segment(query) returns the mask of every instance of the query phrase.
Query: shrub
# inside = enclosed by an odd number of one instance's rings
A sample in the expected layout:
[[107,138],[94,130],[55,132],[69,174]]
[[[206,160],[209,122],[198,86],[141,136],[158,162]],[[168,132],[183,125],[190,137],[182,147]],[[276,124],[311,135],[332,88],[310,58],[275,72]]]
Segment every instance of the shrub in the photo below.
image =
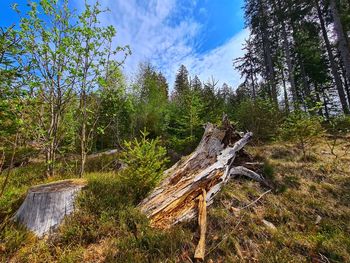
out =
[[1,222],[0,227],[0,262],[7,262],[5,257],[8,257],[13,253],[19,249],[23,244],[29,243],[32,235],[21,225],[14,223],[10,222],[7,222],[7,224]]
[[306,159],[307,152],[311,146],[315,143],[315,141],[318,137],[322,135],[323,131],[320,120],[318,117],[308,115],[307,113],[298,111],[291,114],[285,121],[282,125],[280,129],[280,133],[281,139],[291,141],[296,143],[298,147],[302,150],[303,154],[303,159]]
[[168,160],[166,157],[166,149],[160,145],[160,141],[159,138],[149,140],[147,137],[148,133],[144,131],[140,140],[136,139],[129,142],[125,142],[125,146],[126,150],[121,154],[121,159],[122,163],[126,164],[127,168],[121,172],[121,182],[127,195],[131,195],[130,198],[136,203],[140,201],[148,192],[154,188],[161,178],[166,164]]
[[[339,157],[337,153],[336,154],[335,149],[339,144],[339,139],[344,136],[348,133],[350,132],[350,118],[349,116],[341,115],[343,116],[338,116],[331,119],[329,121],[326,125],[326,129],[329,134],[330,134],[327,138],[326,143],[330,150],[332,155],[333,155],[337,158]],[[347,153],[348,149],[345,149],[344,155]]]
[[274,167],[267,161],[265,161],[263,167],[262,173],[265,179],[272,180],[274,179],[274,172],[275,174]]
[[342,115],[338,116],[337,116],[329,120],[329,122],[326,128],[329,133],[339,135],[344,135],[350,132],[350,116]]
[[239,105],[237,110],[234,115],[236,121],[238,121],[239,128],[250,131],[254,133],[254,138],[265,141],[270,140],[277,134],[278,126],[281,121],[283,116],[277,107],[275,107],[271,101],[265,100],[258,100],[254,101],[250,100],[246,100]]

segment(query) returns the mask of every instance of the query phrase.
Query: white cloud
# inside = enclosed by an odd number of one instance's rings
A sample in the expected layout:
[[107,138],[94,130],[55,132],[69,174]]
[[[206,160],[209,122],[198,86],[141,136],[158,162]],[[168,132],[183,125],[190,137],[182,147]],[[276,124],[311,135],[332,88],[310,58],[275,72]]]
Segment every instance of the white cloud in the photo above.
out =
[[243,55],[242,46],[245,40],[249,35],[249,30],[244,29],[240,32],[231,38],[231,39],[221,46],[220,46],[215,49],[203,54],[194,54],[186,57],[183,63],[189,70],[192,75],[198,75],[202,81],[206,81],[213,76],[215,80],[219,80],[219,85],[225,83],[230,85],[235,89],[241,82],[240,73],[235,70],[233,66],[233,59],[239,57]]
[[[199,23],[195,21],[192,15],[196,2],[192,1],[190,6],[186,0],[186,6],[182,1],[170,0],[152,0],[148,1],[136,0],[100,0],[103,7],[108,7],[111,12],[104,13],[101,18],[101,22],[106,25],[111,25],[115,26],[117,30],[116,45],[130,45],[132,52],[132,56],[128,57],[125,66],[125,70],[128,75],[135,73],[140,62],[149,61],[161,70],[166,76],[172,88],[176,72],[181,64],[187,66],[192,76],[197,73],[204,82],[212,75],[222,83],[225,82],[235,87],[239,82],[239,74],[235,72],[232,66],[232,60],[242,54],[241,46],[248,33],[245,29],[221,46],[204,54],[197,54],[194,39],[203,29]],[[177,23],[174,23],[173,17],[177,17]],[[186,10],[190,12],[182,12]]]

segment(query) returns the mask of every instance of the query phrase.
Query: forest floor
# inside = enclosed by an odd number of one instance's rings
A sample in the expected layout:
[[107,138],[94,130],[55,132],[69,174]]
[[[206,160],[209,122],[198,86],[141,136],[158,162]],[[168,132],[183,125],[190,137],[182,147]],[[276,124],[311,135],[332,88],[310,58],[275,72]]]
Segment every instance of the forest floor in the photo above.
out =
[[[350,154],[337,158],[331,154],[329,149],[322,138],[312,149],[312,156],[304,160],[301,156],[301,151],[290,144],[273,143],[248,147],[248,152],[265,163],[263,175],[275,186],[272,191],[244,178],[238,178],[230,182],[219,195],[208,210],[208,229],[206,243],[206,262],[350,262]],[[38,163],[15,169],[5,194],[0,200],[0,246],[0,262],[193,262],[193,256],[198,237],[198,229],[196,220],[180,224],[168,230],[162,231],[150,228],[147,219],[121,195],[118,173],[90,173],[86,176],[90,184],[77,201],[79,209],[75,214],[67,218],[56,234],[48,238],[40,240],[20,226],[8,221],[7,218],[15,212],[23,200],[28,187],[35,184],[46,182],[38,173]],[[350,143],[344,139],[336,149],[336,153],[343,155],[342,148]],[[66,175],[50,180],[54,180],[70,177]],[[5,179],[1,175],[0,184]]]

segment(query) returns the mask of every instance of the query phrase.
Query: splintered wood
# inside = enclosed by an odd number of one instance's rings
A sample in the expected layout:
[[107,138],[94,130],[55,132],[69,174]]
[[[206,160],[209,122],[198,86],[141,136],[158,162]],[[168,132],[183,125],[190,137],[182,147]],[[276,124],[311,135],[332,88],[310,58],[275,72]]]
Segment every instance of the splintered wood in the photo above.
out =
[[205,238],[207,227],[207,221],[206,200],[206,192],[204,189],[202,195],[199,196],[198,205],[198,214],[199,212],[198,219],[198,223],[200,230],[200,237],[195,253],[194,258],[203,261],[205,256]]
[[164,179],[156,189],[145,199],[139,205],[141,211],[147,215],[150,219],[152,226],[159,228],[168,228],[174,224],[181,221],[192,218],[197,215],[198,211],[197,207],[198,201],[204,190],[207,193],[205,199],[207,206],[211,204],[215,195],[219,192],[225,183],[231,178],[238,175],[247,176],[260,182],[264,182],[264,178],[244,166],[246,162],[252,163],[251,157],[242,149],[252,137],[252,133],[248,132],[244,136],[240,136],[235,130],[226,117],[224,117],[223,124],[219,127],[209,123],[206,126],[204,134],[199,144],[194,152],[186,160],[181,160],[164,173]]

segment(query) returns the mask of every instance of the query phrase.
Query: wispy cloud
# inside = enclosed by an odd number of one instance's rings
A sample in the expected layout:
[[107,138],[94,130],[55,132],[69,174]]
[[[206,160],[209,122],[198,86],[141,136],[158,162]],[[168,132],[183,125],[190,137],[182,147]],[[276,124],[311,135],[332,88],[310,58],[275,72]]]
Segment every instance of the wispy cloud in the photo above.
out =
[[[125,66],[125,70],[128,75],[135,73],[140,62],[149,61],[165,74],[171,87],[172,87],[177,68],[182,64],[186,65],[192,75],[197,74],[204,81],[213,76],[222,83],[225,82],[235,87],[239,82],[239,74],[235,72],[232,66],[232,59],[242,54],[241,46],[248,33],[245,29],[233,37],[223,45],[205,53],[198,53],[195,48],[201,44],[198,40],[205,27],[195,20],[194,12],[197,4],[196,1],[189,1],[163,0],[152,0],[148,1],[136,0],[101,0],[101,6],[110,8],[110,12],[104,13],[101,18],[103,24],[116,26],[117,32],[116,45],[130,45],[133,54],[127,59]],[[202,8],[200,12],[204,13],[210,11]]]
[[240,73],[234,69],[233,64],[233,59],[239,57],[243,55],[242,47],[244,40],[248,38],[249,34],[249,30],[244,29],[240,32],[234,36],[228,41],[224,44],[208,52],[201,54],[193,54],[186,57],[183,63],[186,67],[190,70],[191,74],[195,74],[199,76],[203,81],[206,81],[213,76],[217,80],[219,80],[219,84],[226,83],[230,85],[235,89],[241,82]]

